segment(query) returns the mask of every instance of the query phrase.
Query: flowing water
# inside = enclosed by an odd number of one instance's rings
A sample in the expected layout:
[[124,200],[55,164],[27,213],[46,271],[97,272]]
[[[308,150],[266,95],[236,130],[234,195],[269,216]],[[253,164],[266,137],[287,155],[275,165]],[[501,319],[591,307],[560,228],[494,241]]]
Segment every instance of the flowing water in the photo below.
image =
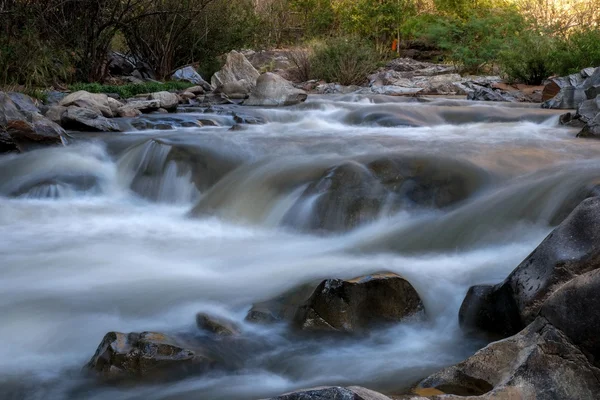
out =
[[[131,130],[122,134],[75,134],[69,146],[0,157],[0,399],[261,399],[298,388],[322,385],[360,385],[392,393],[402,391],[430,373],[468,357],[483,345],[479,340],[462,335],[456,321],[459,307],[469,285],[499,282],[527,256],[600,177],[600,143],[577,139],[573,130],[558,126],[558,113],[527,106],[479,103],[437,99],[422,100],[379,97],[314,97],[303,105],[282,109],[216,108],[169,116],[149,116],[146,120],[175,128],[135,130],[130,121],[119,121]],[[355,338],[323,338],[293,337],[283,325],[255,326],[243,321],[252,303],[269,299],[302,284],[335,277],[349,278],[378,271],[394,271],[407,279],[422,296],[428,320],[408,321]],[[130,385],[101,385],[81,371],[107,331],[195,332],[195,313],[206,311],[236,320],[245,332],[264,342],[256,350],[236,353],[237,367],[166,383]],[[464,187],[458,200],[439,207],[426,203],[383,201],[375,217],[349,227],[334,219],[325,231],[306,225],[316,215],[319,194],[306,195],[308,188],[334,166],[349,162],[358,169],[381,157],[405,160],[423,174],[449,174]],[[232,112],[264,122],[230,130],[235,123]],[[180,127],[186,122],[203,119],[205,127]]]

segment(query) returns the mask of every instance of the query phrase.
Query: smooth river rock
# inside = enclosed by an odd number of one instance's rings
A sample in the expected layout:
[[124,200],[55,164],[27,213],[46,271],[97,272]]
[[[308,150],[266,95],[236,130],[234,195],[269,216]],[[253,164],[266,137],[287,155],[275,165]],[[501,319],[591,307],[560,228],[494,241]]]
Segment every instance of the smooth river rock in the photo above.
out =
[[296,88],[288,81],[276,74],[267,72],[261,75],[256,82],[256,86],[252,91],[249,98],[243,104],[247,106],[285,106],[297,104],[303,102],[307,99],[307,94],[302,90]]
[[391,400],[390,398],[384,395],[362,387],[353,386],[348,388],[336,386],[334,387],[322,387],[300,390],[269,399],[270,400]]

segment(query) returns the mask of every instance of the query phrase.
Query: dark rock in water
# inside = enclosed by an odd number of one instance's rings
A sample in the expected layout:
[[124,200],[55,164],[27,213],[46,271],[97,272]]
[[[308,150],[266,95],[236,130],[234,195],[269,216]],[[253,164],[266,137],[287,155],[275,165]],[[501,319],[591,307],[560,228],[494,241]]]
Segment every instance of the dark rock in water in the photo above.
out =
[[246,321],[263,324],[281,321],[292,321],[297,311],[310,297],[317,286],[318,282],[312,284],[306,284],[285,293],[274,299],[255,304],[248,313],[246,317]]
[[14,152],[18,154],[19,150],[16,144],[10,135],[0,127],[0,154]]
[[596,270],[575,278],[561,287],[550,297],[545,302],[540,313],[546,319],[555,327],[565,333],[573,343],[579,347],[588,358],[596,367],[600,367],[600,310],[600,270]]
[[235,122],[239,124],[256,125],[261,125],[266,123],[266,119],[262,117],[257,115],[253,115],[236,112],[233,113],[233,118]]
[[350,387],[346,388],[342,387],[322,387],[318,388],[297,391],[269,399],[270,400],[390,400],[390,398],[382,394],[360,387]]
[[193,371],[202,371],[211,367],[215,362],[206,355],[188,349],[186,344],[177,339],[158,333],[147,332],[126,334],[115,332],[110,332],[105,336],[93,357],[87,364],[87,368],[106,378],[163,377],[167,374],[172,374]]
[[[408,157],[385,157],[374,160],[347,161],[326,170],[321,177],[309,184],[298,200],[284,218],[284,224],[307,230],[345,231],[375,220],[382,211],[391,213],[399,210],[418,207],[441,208],[451,206],[465,199],[483,183],[482,177],[469,171],[469,166],[442,159],[420,159]],[[306,209],[309,204],[311,212],[308,216],[301,211]]]
[[235,336],[240,334],[240,328],[233,322],[226,319],[204,313],[198,313],[196,316],[196,320],[197,326],[201,329],[212,333],[221,336]]
[[545,101],[541,106],[545,108],[572,109],[577,109],[582,102],[596,97],[597,88],[600,87],[600,68],[589,68],[581,71],[581,72],[564,77],[552,78],[546,85],[544,89],[543,97]]
[[461,321],[465,329],[474,329],[505,336],[516,333],[535,319],[545,301],[557,290],[571,279],[600,267],[600,198],[594,197],[585,200],[513,271],[505,281],[493,287],[474,288],[470,290],[461,307]]
[[116,132],[122,131],[120,128],[115,122],[111,121],[102,115],[90,109],[70,106],[63,115],[63,126],[68,129],[84,131]]
[[481,400],[500,400],[523,399],[550,400],[596,400],[600,391],[600,371],[591,364],[579,348],[574,345],[566,335],[541,316],[523,331],[507,339],[490,344],[462,363],[443,370],[427,378],[419,384],[418,389],[434,388],[445,394],[439,398],[450,400],[464,399],[464,396],[475,396]]
[[294,318],[294,325],[304,331],[315,331],[357,333],[381,324],[397,322],[423,311],[423,305],[416,290],[405,280],[396,274],[386,273],[361,277],[350,280],[332,279],[326,280],[321,283],[304,305],[299,308]]
[[307,94],[302,90],[296,88],[288,81],[276,74],[270,73],[265,73],[260,76],[256,82],[256,86],[252,91],[249,98],[243,104],[247,106],[284,106],[297,104],[303,102],[307,99]]

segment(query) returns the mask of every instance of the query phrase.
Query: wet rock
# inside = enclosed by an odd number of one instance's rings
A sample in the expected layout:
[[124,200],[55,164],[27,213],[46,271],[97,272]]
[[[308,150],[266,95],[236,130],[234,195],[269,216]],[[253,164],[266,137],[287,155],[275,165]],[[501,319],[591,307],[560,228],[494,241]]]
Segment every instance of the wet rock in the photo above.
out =
[[233,118],[235,122],[239,124],[254,125],[261,125],[266,123],[267,121],[262,117],[258,115],[252,115],[238,112],[234,112],[233,114]]
[[[244,88],[244,93],[248,95],[255,85],[260,74],[244,56],[244,55],[236,51],[232,51],[227,55],[225,63],[221,70],[215,73],[211,79],[212,86],[218,89],[223,87],[227,84],[233,85],[241,81],[240,86]],[[224,91],[223,93],[228,93]]]
[[595,98],[596,91],[600,86],[600,68],[593,69],[589,68],[583,70],[578,73],[563,77],[553,78],[549,80],[544,89],[543,96],[545,101],[541,106],[545,108],[572,109],[577,109],[582,102],[589,99]]
[[358,333],[381,324],[398,322],[406,318],[422,312],[423,306],[418,294],[408,282],[396,274],[387,273],[364,276],[350,280],[330,279],[323,281],[315,290],[307,302],[298,309],[294,318],[295,326],[304,331],[314,331]]
[[251,308],[246,317],[246,321],[255,323],[266,324],[283,321],[292,321],[298,310],[310,297],[319,283],[317,282],[303,285],[287,292],[273,299],[255,304]]
[[188,91],[186,91],[179,94],[180,99],[180,103],[185,104],[189,103],[190,101],[196,98],[196,95]]
[[158,100],[160,103],[160,108],[170,111],[175,111],[179,103],[179,98],[175,93],[171,93],[167,91],[157,92],[153,93],[148,96],[147,100]]
[[242,100],[248,98],[249,94],[253,89],[253,85],[249,82],[244,79],[232,82],[227,82],[217,88],[216,91],[217,93],[221,93],[227,96],[227,98],[235,100]]
[[205,371],[215,363],[210,357],[197,351],[193,351],[187,348],[187,344],[176,338],[170,337],[160,333],[147,332],[126,334],[117,332],[110,332],[105,336],[94,355],[88,363],[87,368],[106,378],[163,377],[167,375],[186,373],[193,371]]
[[243,104],[247,106],[285,106],[297,104],[305,101],[307,97],[306,92],[296,88],[288,81],[276,74],[270,73],[264,73],[257,79],[256,86],[252,91],[250,96]]
[[204,313],[198,313],[196,316],[196,322],[198,327],[202,330],[204,330],[220,336],[235,336],[240,335],[241,331],[239,326],[238,326],[232,321],[217,316],[211,315]]
[[40,108],[41,103],[40,101],[22,93],[14,92],[9,92],[8,95],[13,102],[19,110],[30,113],[40,113]]
[[335,83],[320,83],[317,81],[309,81],[300,85],[303,90],[307,90],[319,94],[347,94],[356,92],[362,89],[360,86],[353,85],[347,86]]
[[179,69],[172,75],[172,79],[180,81],[184,81],[189,82],[193,84],[198,85],[204,90],[209,91],[213,89],[210,86],[195,69],[191,66],[187,66]]
[[60,126],[46,118],[37,112],[28,111],[28,107],[22,105],[21,109],[16,105],[8,94],[0,92],[0,152],[28,151],[43,146],[63,144],[63,139],[66,134],[64,130]]
[[560,287],[575,277],[596,269],[600,266],[600,198],[594,197],[585,200],[512,272],[504,282],[494,286],[481,286],[470,289],[461,308],[460,320],[462,327],[469,330],[473,329],[504,336],[516,333],[534,320],[546,300]]
[[117,132],[122,131],[115,122],[111,121],[102,115],[90,109],[71,106],[72,107],[68,107],[62,118],[62,123],[65,128],[70,129],[84,131]]
[[[389,212],[418,207],[443,208],[457,203],[467,198],[481,183],[481,178],[464,173],[464,166],[443,160],[421,159],[406,157],[385,157],[372,160],[347,161],[325,170],[319,178],[310,183],[284,218],[284,224],[307,230],[338,231],[346,231],[376,219],[385,208]],[[310,214],[301,212],[310,204]]]
[[149,113],[158,110],[161,106],[161,102],[157,99],[152,100],[137,100],[129,101],[124,105],[117,110],[117,114],[121,117],[133,117],[141,115],[143,113]]
[[390,400],[390,398],[384,395],[365,388],[355,386],[346,388],[342,387],[321,387],[297,391],[269,399],[270,400]]
[[445,394],[439,398],[451,400],[461,399],[465,396],[474,396],[478,399],[485,400],[535,399],[540,400],[571,400],[596,399],[600,389],[600,371],[592,365],[581,351],[569,339],[566,335],[543,318],[539,317],[523,331],[512,337],[490,344],[462,363],[441,371],[427,378],[419,384],[419,388],[434,388]]

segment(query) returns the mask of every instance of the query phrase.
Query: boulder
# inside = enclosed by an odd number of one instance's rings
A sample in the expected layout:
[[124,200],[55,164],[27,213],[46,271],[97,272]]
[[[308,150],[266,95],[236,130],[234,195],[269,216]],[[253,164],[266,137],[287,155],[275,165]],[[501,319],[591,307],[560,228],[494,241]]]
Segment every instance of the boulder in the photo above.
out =
[[244,81],[249,89],[247,93],[254,87],[260,74],[245,57],[244,55],[236,51],[232,51],[226,56],[226,61],[222,69],[214,74],[211,80],[212,86],[216,88],[222,87],[226,84],[229,84],[240,81]]
[[191,100],[195,99],[196,97],[196,95],[188,91],[186,91],[179,94],[180,99],[180,103],[186,104]]
[[482,400],[504,400],[525,399],[548,400],[596,400],[600,389],[600,370],[590,363],[581,350],[574,345],[566,335],[542,317],[538,318],[524,330],[516,335],[498,342],[492,343],[465,361],[449,368],[443,370],[427,378],[418,385],[417,391],[429,388],[436,389],[438,394],[444,393],[437,398],[447,400],[458,400],[470,396]]
[[546,84],[543,93],[543,99],[546,101],[541,105],[545,108],[570,109],[577,109],[582,102],[596,97],[596,93],[600,87],[600,68],[593,69],[588,68],[574,74],[564,77],[552,78]]
[[198,313],[196,316],[196,321],[197,325],[200,329],[214,334],[220,336],[238,336],[241,332],[240,327],[233,322],[227,319],[205,313]]
[[246,317],[246,321],[255,323],[264,324],[285,321],[292,321],[298,310],[310,297],[318,285],[318,282],[303,285],[293,289],[273,299],[255,304],[251,308]]
[[194,87],[187,88],[186,91],[191,93],[197,96],[199,95],[203,95],[206,91],[205,90],[202,86],[192,86]]
[[[64,144],[63,140],[66,133],[59,125],[51,121],[35,111],[24,102],[19,106],[14,102],[8,94],[0,92],[0,152],[21,152],[31,150],[43,146]],[[24,101],[22,97],[17,97],[20,101]]]
[[214,361],[206,355],[200,352],[189,350],[187,344],[178,339],[159,333],[148,332],[127,334],[116,332],[106,334],[95,353],[87,365],[88,369],[105,378],[123,378],[156,377],[198,370],[202,371],[211,367]]
[[[401,209],[420,208],[443,208],[457,203],[465,199],[483,183],[482,176],[468,165],[458,164],[452,160],[391,156],[374,159],[347,161],[324,170],[321,176],[310,183],[283,219],[284,224],[300,229],[336,232],[349,230],[378,218],[384,206],[392,213]],[[306,208],[310,202],[311,212],[308,216],[300,211]]]
[[217,93],[221,93],[232,99],[242,100],[247,98],[251,92],[254,86],[254,85],[244,79],[237,81],[227,82],[217,88],[216,91]]
[[149,113],[158,110],[161,106],[160,100],[156,99],[154,100],[135,100],[129,101],[124,105],[120,107],[117,111],[117,115],[121,117],[133,117],[141,115],[143,113]]
[[297,391],[269,399],[270,400],[391,400],[390,398],[384,395],[365,388],[353,386],[348,388],[340,387],[321,387]]
[[136,66],[134,60],[128,56],[118,52],[113,51],[108,54],[108,68],[111,75],[116,76],[127,76],[132,74],[136,70]]
[[256,86],[251,93],[249,98],[243,104],[247,106],[284,106],[297,104],[305,101],[308,95],[302,90],[295,88],[292,83],[286,80],[279,75],[267,72],[261,75],[256,82]]
[[147,98],[147,100],[158,100],[160,103],[160,108],[167,109],[165,110],[171,111],[175,110],[179,104],[179,99],[177,94],[166,91],[160,91],[162,92],[157,92],[150,94]]
[[416,290],[405,280],[396,274],[388,273],[359,277],[351,280],[329,279],[322,282],[315,290],[309,299],[299,308],[294,317],[294,325],[301,330],[306,331],[341,332],[346,333],[359,333],[381,324],[398,322],[423,311],[423,305]]
[[40,108],[41,103],[40,101],[22,93],[14,92],[7,93],[10,98],[20,111],[32,113],[40,113]]
[[52,106],[50,106],[46,111],[44,116],[50,120],[51,121],[57,124],[61,124],[63,114],[67,111],[67,107],[56,105]]
[[65,107],[69,107],[73,106],[90,109],[102,114],[104,117],[111,118],[116,114],[116,110],[123,104],[118,101],[111,98],[105,94],[97,93],[90,93],[86,91],[78,91],[68,95],[59,102],[59,105]]
[[102,115],[90,109],[72,106],[67,108],[66,112],[63,114],[62,123],[65,128],[70,129],[84,131],[118,132],[122,130],[120,128],[115,122],[111,121]]
[[578,133],[577,137],[592,138],[600,138],[600,95],[599,95],[593,99],[587,100],[581,103],[574,118],[583,124],[583,129]]
[[172,76],[173,80],[189,82],[193,84],[198,85],[204,89],[202,90],[208,91],[212,90],[211,86],[202,77],[192,66],[187,66],[177,70]]
[[525,327],[535,319],[544,303],[554,292],[571,279],[600,267],[600,197],[592,197],[583,201],[503,282],[497,285],[480,285],[470,289],[460,309],[459,319],[462,327],[468,330],[477,330],[497,335],[508,336],[516,333]]

